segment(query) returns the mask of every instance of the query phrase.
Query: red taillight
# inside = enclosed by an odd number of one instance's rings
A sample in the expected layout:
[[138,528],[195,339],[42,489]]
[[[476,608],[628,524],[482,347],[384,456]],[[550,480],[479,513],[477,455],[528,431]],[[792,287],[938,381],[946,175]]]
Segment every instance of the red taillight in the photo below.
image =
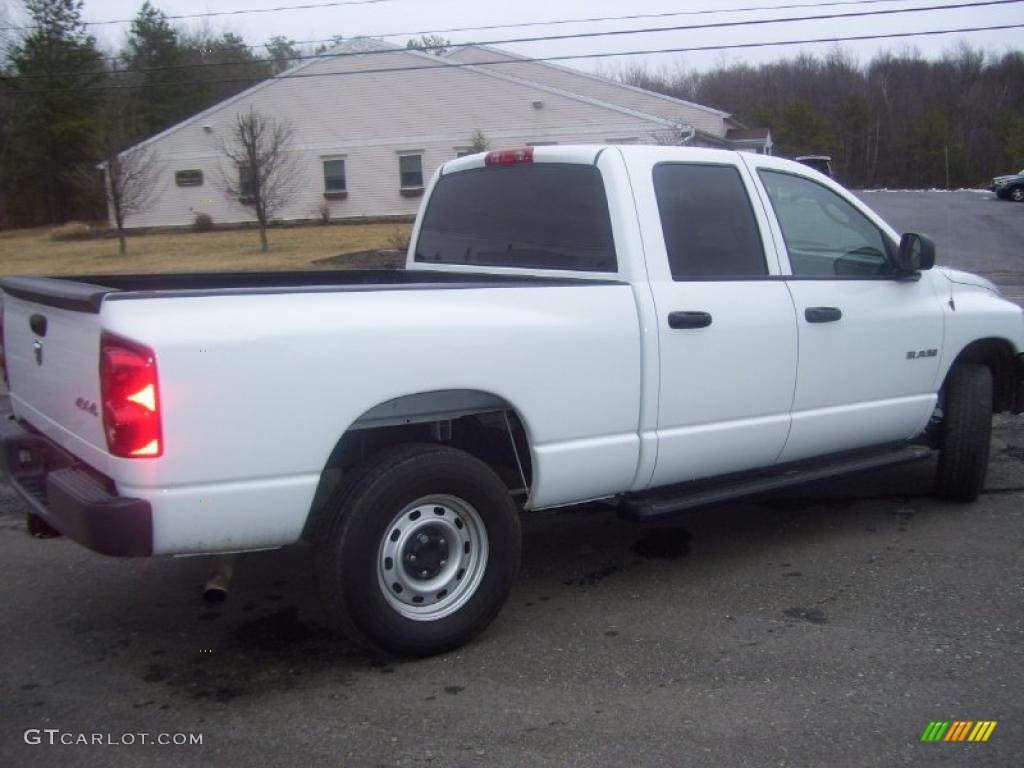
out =
[[507,165],[533,162],[534,148],[532,147],[490,151],[485,156],[485,166],[491,166]]
[[100,378],[103,407],[103,422],[109,451],[112,455],[128,458],[149,458],[162,456],[162,442],[158,380],[155,355],[148,347],[104,333],[100,343]]

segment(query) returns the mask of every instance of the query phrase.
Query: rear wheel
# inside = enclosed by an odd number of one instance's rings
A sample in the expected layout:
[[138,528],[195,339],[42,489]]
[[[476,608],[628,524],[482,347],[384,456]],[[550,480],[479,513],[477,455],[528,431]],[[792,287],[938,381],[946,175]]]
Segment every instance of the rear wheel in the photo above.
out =
[[467,453],[445,446],[417,443],[383,451],[358,470],[330,504],[327,516],[315,542],[315,569],[322,599],[331,624],[363,644],[399,655],[424,656],[450,650],[467,642],[494,619],[510,592],[519,563],[520,535],[518,516],[504,483],[487,465]]
[[936,481],[936,492],[940,497],[963,502],[975,501],[983,489],[989,460],[993,406],[993,382],[991,370],[987,366],[979,364],[959,364],[950,372],[945,388],[940,439],[940,450]]

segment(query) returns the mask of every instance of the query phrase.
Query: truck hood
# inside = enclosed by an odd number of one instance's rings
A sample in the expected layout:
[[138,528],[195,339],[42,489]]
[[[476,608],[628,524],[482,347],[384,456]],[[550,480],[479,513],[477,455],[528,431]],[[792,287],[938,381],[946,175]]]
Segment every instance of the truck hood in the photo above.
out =
[[1001,294],[997,286],[989,280],[983,277],[964,271],[947,267],[937,267],[936,270],[944,276],[952,283],[983,288],[992,292],[1000,296]]

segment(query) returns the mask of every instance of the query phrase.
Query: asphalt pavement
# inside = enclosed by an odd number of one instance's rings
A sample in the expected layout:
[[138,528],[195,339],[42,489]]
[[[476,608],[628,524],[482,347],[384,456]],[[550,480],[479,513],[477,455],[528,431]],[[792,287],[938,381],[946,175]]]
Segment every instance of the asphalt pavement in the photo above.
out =
[[[933,464],[910,465],[688,514],[669,525],[647,526],[620,521],[606,508],[592,506],[524,516],[524,566],[509,603],[493,626],[468,647],[444,656],[414,662],[368,657],[327,633],[312,587],[308,549],[301,547],[243,557],[228,601],[210,606],[199,597],[208,562],[203,558],[122,560],[101,557],[63,539],[33,540],[23,530],[24,505],[0,484],[0,581],[4,619],[0,626],[0,766],[515,766],[1009,766],[1024,762],[1024,418],[998,417],[987,491],[977,503],[962,506],[929,497]],[[998,202],[978,193],[886,193],[863,195],[899,228],[929,232],[939,241],[940,262],[982,272],[1011,290],[1023,268],[1024,206]],[[987,743],[919,741],[932,721],[997,721]],[[198,737],[202,744],[141,743]]]

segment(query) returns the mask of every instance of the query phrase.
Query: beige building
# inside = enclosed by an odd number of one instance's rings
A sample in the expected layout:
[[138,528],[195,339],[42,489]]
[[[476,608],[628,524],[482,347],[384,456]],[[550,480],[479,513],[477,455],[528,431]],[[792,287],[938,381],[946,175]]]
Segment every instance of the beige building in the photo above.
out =
[[126,220],[126,227],[188,226],[198,213],[206,213],[217,223],[253,221],[253,212],[226,193],[224,178],[238,178],[239,168],[230,168],[217,146],[228,139],[236,115],[252,108],[263,114],[288,120],[294,129],[292,151],[300,169],[299,182],[277,216],[286,220],[319,218],[325,210],[333,218],[415,214],[426,182],[438,165],[468,151],[474,133],[480,131],[494,147],[570,143],[665,143],[732,148],[771,153],[771,137],[766,130],[751,130],[731,119],[727,113],[618,83],[555,64],[529,61],[504,51],[480,46],[462,47],[443,57],[372,41],[349,41],[322,58],[310,60],[212,107],[142,142],[157,154],[161,168],[159,192],[151,208]]

